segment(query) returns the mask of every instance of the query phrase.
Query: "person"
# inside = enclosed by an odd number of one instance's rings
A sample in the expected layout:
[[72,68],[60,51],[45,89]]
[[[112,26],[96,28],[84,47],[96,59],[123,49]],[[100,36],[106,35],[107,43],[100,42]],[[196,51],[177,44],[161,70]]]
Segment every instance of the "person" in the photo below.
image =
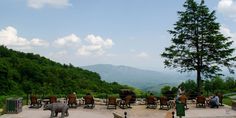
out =
[[201,91],[199,96],[203,96],[203,91],[202,93]]
[[157,104],[157,102],[156,104],[157,98],[152,94],[154,93],[150,93],[150,97],[149,95],[146,100],[147,104],[147,107],[145,108],[150,108],[153,104],[156,109]]
[[156,95],[155,97],[152,92],[151,94],[150,92],[150,96],[147,97],[150,98],[156,101],[157,101]]
[[155,97],[153,94],[154,93],[150,93],[150,95],[148,96]]
[[93,96],[89,93],[88,93],[83,97],[84,99],[89,98],[93,98]]
[[178,95],[181,95],[179,94],[183,95],[184,93],[184,91],[182,87],[179,87],[178,91]]
[[187,104],[187,99],[188,99],[185,94],[183,94],[183,93],[179,95],[176,99],[177,99],[176,102],[184,104],[185,108],[188,109]]
[[85,106],[84,108],[89,108],[87,107],[93,108],[94,106],[94,100],[93,96],[89,93],[88,93],[82,98],[84,98],[84,102]]
[[68,93],[66,100],[69,107],[77,107],[77,100],[76,93],[74,92],[69,94]]
[[74,92],[73,93],[76,97],[76,92]]
[[182,87],[180,86],[179,85],[178,89],[176,97],[175,96],[175,101],[178,102],[179,101],[179,97],[184,94],[184,91]]
[[72,92],[74,93],[71,92],[70,94],[67,95],[67,98],[71,97],[75,97],[77,100],[76,92]]
[[217,107],[218,109],[219,105],[219,96],[218,98],[217,94],[216,94],[211,98],[209,103],[211,108],[213,108]]

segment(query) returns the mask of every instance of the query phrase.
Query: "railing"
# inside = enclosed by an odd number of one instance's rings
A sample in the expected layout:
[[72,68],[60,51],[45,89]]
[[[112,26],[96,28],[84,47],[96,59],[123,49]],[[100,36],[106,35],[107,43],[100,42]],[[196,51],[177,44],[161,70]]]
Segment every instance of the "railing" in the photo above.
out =
[[223,95],[226,96],[236,95],[236,92],[234,92],[225,94]]

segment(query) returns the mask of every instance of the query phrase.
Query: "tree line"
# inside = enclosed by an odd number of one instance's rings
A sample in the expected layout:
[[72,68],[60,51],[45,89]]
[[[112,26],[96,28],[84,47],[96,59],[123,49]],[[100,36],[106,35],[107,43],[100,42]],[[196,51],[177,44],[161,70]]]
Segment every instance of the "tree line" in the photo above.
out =
[[[212,94],[219,93],[223,94],[227,93],[236,92],[236,79],[232,77],[227,77],[223,79],[222,77],[218,76],[211,79],[209,79],[202,81],[202,85],[201,89],[200,89],[203,94],[207,96],[214,95]],[[188,96],[191,95],[196,94],[194,95],[198,94],[197,91],[198,89],[196,81],[192,80],[188,80],[184,82],[183,82],[176,87],[174,86],[175,87],[168,86],[164,86],[161,90],[161,92],[164,96],[165,95],[170,91],[174,94],[176,95],[179,87],[183,88],[183,89]]]
[[0,96],[13,95],[22,95],[29,94],[48,95],[69,94],[67,93],[75,92],[81,94],[91,93],[98,94],[111,94],[118,93],[120,89],[126,89],[124,88],[134,89],[125,85],[121,85],[115,82],[110,83],[103,81],[97,73],[88,71],[78,67],[74,67],[72,64],[66,65],[68,64],[61,64],[50,60],[37,54],[20,52],[9,49],[4,46],[0,46],[0,86],[1,90],[0,92]]

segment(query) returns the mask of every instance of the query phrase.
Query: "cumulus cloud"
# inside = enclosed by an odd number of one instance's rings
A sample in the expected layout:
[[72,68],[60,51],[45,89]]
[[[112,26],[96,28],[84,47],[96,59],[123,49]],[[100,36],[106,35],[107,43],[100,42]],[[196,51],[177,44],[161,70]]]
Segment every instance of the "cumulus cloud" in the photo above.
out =
[[34,46],[48,46],[49,44],[45,41],[44,40],[35,38],[31,40],[29,40],[25,38],[18,36],[18,32],[17,31],[14,27],[10,26],[6,27],[6,28],[1,30],[0,33],[0,44],[3,45],[14,48],[23,49],[29,49],[33,47]]
[[236,19],[236,1],[234,0],[220,0],[218,4],[218,8],[217,8],[219,12],[223,13],[232,18],[234,18],[235,21]]
[[0,43],[4,45],[15,46],[25,46],[30,44],[30,42],[26,39],[22,37],[17,36],[17,30],[13,27],[10,26],[6,27],[7,28],[1,30],[0,33]]
[[233,33],[230,29],[224,26],[222,26],[220,27],[220,31],[223,35],[224,33],[224,36],[231,37],[231,40],[235,41],[234,42],[235,47],[236,45],[236,32]]
[[33,46],[49,46],[49,43],[46,41],[41,39],[35,38],[30,41],[30,42],[32,45]]
[[142,52],[138,54],[137,53],[137,57],[144,58],[149,58],[149,54],[145,52]]
[[109,38],[105,40],[101,37],[100,36],[96,36],[92,34],[89,35],[84,39],[92,45],[97,45],[105,48],[109,48],[112,47],[113,43],[114,42],[110,39]]
[[60,38],[59,38],[53,42],[55,43],[54,44],[57,46],[63,47],[64,46],[70,46],[76,44],[78,44],[80,42],[80,38],[74,34],[73,34]]
[[70,5],[69,0],[27,0],[28,4],[28,6],[35,9],[39,9],[44,7],[45,6],[50,6],[59,8],[64,7],[70,6],[71,4]]
[[108,38],[109,39],[103,39],[102,37],[93,35],[94,34],[91,34],[87,36],[84,40],[89,44],[85,45],[82,45],[77,51],[79,56],[80,55],[84,56],[93,55],[100,55],[104,54],[106,49],[111,48],[114,44],[112,40]]
[[105,52],[114,45],[112,39],[106,38],[107,39],[100,37],[102,36],[97,36],[92,34],[88,35],[82,40],[77,35],[73,34],[68,35],[57,39],[51,42],[46,42],[48,41],[39,38],[35,38],[29,39],[19,36],[17,31],[16,28],[12,27],[11,25],[1,30],[0,30],[0,45],[4,45],[10,48],[23,51],[26,51],[26,49],[30,50],[36,47],[47,47],[51,45],[52,45],[56,46],[54,48],[64,49],[63,50],[53,54],[53,56],[51,53],[51,57],[58,57],[54,55],[59,55],[59,57],[65,55],[69,52],[77,52],[75,53],[81,56],[98,55],[108,54]]
[[105,51],[103,50],[101,45],[89,45],[85,46],[85,45],[81,47],[78,49],[79,56],[80,55],[84,55],[84,56],[93,54],[97,55],[101,55],[104,54]]

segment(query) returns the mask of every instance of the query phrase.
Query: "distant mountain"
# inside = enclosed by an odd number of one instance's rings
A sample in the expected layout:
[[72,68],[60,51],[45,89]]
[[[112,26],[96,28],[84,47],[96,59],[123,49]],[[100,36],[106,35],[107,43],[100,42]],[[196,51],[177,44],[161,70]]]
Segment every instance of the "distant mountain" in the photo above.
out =
[[165,73],[155,71],[145,70],[135,68],[126,66],[117,66],[106,64],[99,64],[97,65],[85,66],[81,68],[87,69],[91,71],[96,72],[100,74],[102,80],[104,80],[108,82],[117,82],[121,84],[125,84],[133,86],[141,89],[147,91],[159,91],[161,87],[166,85],[175,86],[184,81],[188,79],[187,77],[179,74]]

